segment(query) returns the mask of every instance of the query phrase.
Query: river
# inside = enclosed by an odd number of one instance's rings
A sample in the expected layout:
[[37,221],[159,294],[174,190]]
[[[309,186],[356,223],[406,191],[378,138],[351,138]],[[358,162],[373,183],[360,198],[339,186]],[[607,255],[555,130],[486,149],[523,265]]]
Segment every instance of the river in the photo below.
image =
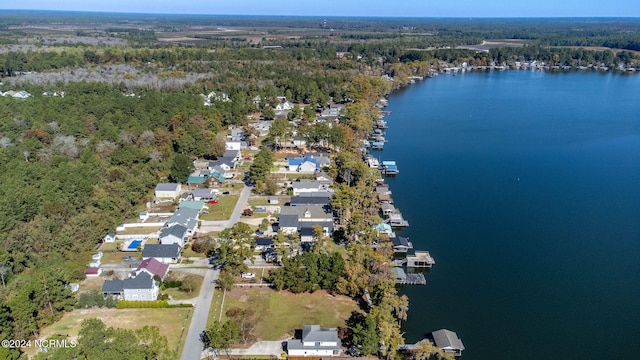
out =
[[390,95],[386,149],[372,153],[382,160],[396,160],[401,174],[388,180],[396,205],[412,225],[400,234],[409,236],[415,248],[430,251],[437,263],[427,276],[428,286],[406,286],[401,291],[410,297],[410,310],[403,328],[407,342],[415,342],[431,331],[444,328],[456,331],[465,344],[464,360],[493,359],[632,359],[640,357],[640,153],[640,77],[608,73],[551,73],[528,71],[494,71],[441,76],[421,82]]

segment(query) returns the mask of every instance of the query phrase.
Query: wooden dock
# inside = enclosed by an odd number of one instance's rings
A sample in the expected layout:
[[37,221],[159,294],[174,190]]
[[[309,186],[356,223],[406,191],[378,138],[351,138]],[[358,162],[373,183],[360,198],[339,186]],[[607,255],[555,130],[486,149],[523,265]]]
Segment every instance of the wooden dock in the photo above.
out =
[[407,273],[400,267],[394,267],[393,270],[395,277],[395,283],[405,285],[426,285],[426,279],[423,273]]
[[404,280],[396,279],[396,284],[411,285],[426,285],[426,279],[423,273],[417,273],[413,274],[409,273],[411,274],[406,274],[406,278]]

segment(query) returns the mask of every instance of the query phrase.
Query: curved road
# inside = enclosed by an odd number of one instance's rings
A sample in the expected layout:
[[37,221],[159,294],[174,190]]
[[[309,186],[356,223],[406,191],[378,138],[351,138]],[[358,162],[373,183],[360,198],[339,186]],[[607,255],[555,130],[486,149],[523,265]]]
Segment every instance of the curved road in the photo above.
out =
[[[181,360],[200,360],[203,356],[203,345],[200,340],[200,335],[206,328],[208,316],[215,288],[215,282],[219,276],[219,271],[208,268],[201,287],[200,293],[195,303],[192,319],[187,334],[182,354],[181,355]],[[252,191],[252,187],[245,186],[241,192],[230,219],[226,223],[226,227],[230,227],[240,220],[243,209],[246,208],[248,199]]]

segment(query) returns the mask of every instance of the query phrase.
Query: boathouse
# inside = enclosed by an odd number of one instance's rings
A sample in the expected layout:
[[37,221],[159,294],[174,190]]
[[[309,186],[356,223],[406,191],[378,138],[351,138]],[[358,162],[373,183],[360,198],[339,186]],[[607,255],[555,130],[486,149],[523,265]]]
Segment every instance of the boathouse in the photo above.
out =
[[462,352],[465,348],[461,340],[455,332],[446,329],[443,329],[432,332],[432,335],[435,345],[446,353],[452,354],[455,356],[461,356]]
[[434,259],[433,259],[428,251],[415,251],[415,255],[408,255],[406,259],[407,259],[407,267],[425,267],[429,268],[436,264]]

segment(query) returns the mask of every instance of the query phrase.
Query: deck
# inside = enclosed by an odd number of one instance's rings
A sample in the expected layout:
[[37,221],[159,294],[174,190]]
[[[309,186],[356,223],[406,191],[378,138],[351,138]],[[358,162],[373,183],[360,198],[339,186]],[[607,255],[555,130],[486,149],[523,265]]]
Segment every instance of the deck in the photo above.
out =
[[396,278],[395,282],[397,283],[395,284],[412,285],[426,285],[426,279],[424,275],[425,274],[419,273],[408,273],[404,279],[402,279]]

